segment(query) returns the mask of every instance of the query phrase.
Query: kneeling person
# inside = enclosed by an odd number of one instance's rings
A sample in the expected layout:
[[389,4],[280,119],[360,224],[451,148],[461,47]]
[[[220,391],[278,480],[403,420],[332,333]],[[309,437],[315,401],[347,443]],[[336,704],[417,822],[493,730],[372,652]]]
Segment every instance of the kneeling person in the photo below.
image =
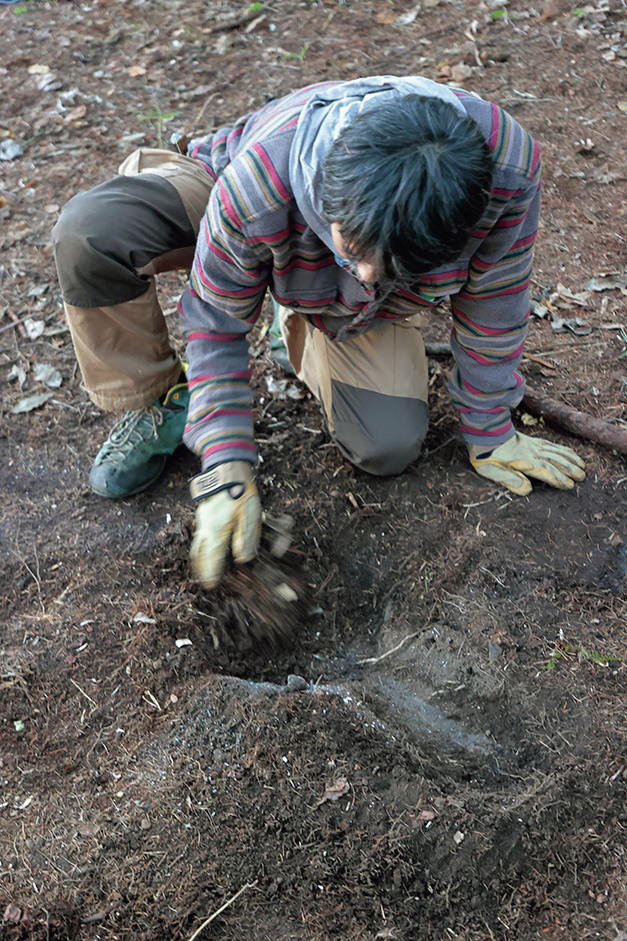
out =
[[[122,497],[151,485],[180,436],[202,460],[202,472],[190,482],[192,497],[199,502],[192,556],[198,576],[209,587],[219,581],[230,544],[238,562],[255,556],[261,511],[252,472],[255,461],[247,335],[259,316],[266,291],[270,290],[292,368],[320,400],[332,437],[347,458],[370,474],[397,474],[418,457],[428,426],[427,367],[420,327],[424,311],[451,299],[454,366],[449,383],[473,466],[482,475],[522,495],[531,491],[530,476],[567,490],[584,477],[583,463],[571,449],[515,433],[510,410],[522,400],[525,384],[518,371],[529,315],[528,288],[540,201],[540,159],[536,142],[503,110],[472,95],[421,78],[381,77],[306,87],[190,145],[188,157],[143,150],[132,156],[117,178],[69,202],[55,230],[57,264],[78,359],[91,398],[104,408],[130,410],[113,430],[91,473],[92,487],[107,496]],[[188,341],[186,377],[171,345],[155,293],[154,275],[191,264],[190,282],[179,306]]]

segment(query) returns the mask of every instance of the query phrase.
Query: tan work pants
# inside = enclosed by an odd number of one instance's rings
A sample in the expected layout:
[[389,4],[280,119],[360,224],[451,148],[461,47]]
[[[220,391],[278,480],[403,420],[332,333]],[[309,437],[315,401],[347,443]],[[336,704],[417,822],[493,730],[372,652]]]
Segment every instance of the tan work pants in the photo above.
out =
[[333,342],[288,308],[279,307],[281,331],[291,363],[298,377],[304,381],[322,405],[330,433],[340,449],[350,461],[373,475],[398,474],[419,455],[428,426],[428,367],[421,330],[422,315],[386,323],[383,327],[338,344]]
[[[134,281],[126,290],[140,295],[118,304],[80,306],[63,302],[77,357],[90,398],[101,407],[115,412],[145,407],[167,391],[179,378],[181,371],[180,361],[170,342],[167,327],[157,295],[155,275],[166,271],[191,269],[196,238],[214,181],[196,160],[169,151],[141,148],[125,159],[118,170],[121,177],[136,177],[145,174],[159,177],[175,188],[180,200],[181,219],[177,221],[182,231],[179,241],[187,242],[157,253],[145,263],[134,267]],[[82,196],[81,202],[65,224],[65,230],[75,227],[75,216],[84,229],[98,224],[98,205],[105,207],[109,194],[104,185]],[[151,220],[143,228],[147,246],[170,245],[173,240],[160,230],[168,225],[161,216],[154,216],[154,232],[146,232]],[[93,237],[88,230],[77,238],[78,252],[89,253]],[[126,209],[116,223],[122,232],[133,210],[131,193]],[[112,239],[115,222],[103,216],[101,224],[104,229],[103,240]],[[134,256],[133,246],[125,246],[124,253],[132,260]],[[93,257],[84,261],[93,268],[99,263]],[[106,288],[99,282],[95,295],[102,295]],[[118,281],[122,286],[125,271],[120,269]],[[141,260],[152,251],[147,247],[143,254],[137,253]],[[70,237],[62,228],[57,239]],[[141,195],[144,202],[151,196],[149,190]],[[159,201],[158,180],[154,195]]]

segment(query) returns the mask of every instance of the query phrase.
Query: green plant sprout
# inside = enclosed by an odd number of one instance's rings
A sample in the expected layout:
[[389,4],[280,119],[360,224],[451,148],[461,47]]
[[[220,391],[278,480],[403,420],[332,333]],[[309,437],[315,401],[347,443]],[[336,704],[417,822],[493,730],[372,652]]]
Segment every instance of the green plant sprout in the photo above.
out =
[[305,45],[301,52],[297,53],[286,53],[284,56],[285,59],[298,59],[302,62],[303,61],[308,49],[308,45]]
[[175,111],[166,113],[162,112],[159,105],[157,103],[155,112],[144,113],[140,111],[132,112],[137,115],[139,121],[151,121],[156,122],[156,129],[159,148],[163,150],[163,130],[165,123],[177,116],[181,112]]
[[569,644],[561,649],[556,648],[550,653],[549,660],[545,663],[541,665],[541,669],[550,671],[554,670],[557,660],[564,658],[571,654],[576,654],[579,662],[590,662],[600,666],[606,667],[615,662],[623,662],[627,660],[627,656],[619,655],[603,655],[595,651],[590,651],[581,645]]

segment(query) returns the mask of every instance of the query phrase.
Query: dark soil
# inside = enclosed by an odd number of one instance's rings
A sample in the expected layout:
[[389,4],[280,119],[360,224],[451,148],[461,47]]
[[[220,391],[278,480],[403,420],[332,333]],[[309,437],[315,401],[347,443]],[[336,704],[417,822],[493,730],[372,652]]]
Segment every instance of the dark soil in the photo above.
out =
[[[573,446],[587,460],[588,478],[570,494],[539,486],[525,500],[494,489],[470,470],[446,389],[447,355],[431,358],[432,423],[423,459],[398,479],[372,479],[351,468],[331,445],[314,400],[268,392],[267,378],[279,379],[259,330],[254,339],[257,432],[263,459],[258,479],[266,512],[295,520],[293,547],[275,566],[300,600],[277,621],[289,641],[278,649],[260,641],[270,622],[265,569],[235,572],[211,595],[193,582],[188,559],[194,517],[186,491],[197,460],[181,448],[154,491],[117,504],[98,499],[87,487],[88,468],[112,420],[87,399],[75,363],[51,256],[50,229],[68,197],[109,177],[132,147],[166,145],[173,131],[206,131],[302,84],[374,73],[416,73],[461,84],[508,108],[542,143],[546,196],[533,285],[537,307],[522,368],[534,388],[622,429],[626,427],[625,239],[627,110],[627,13],[619,0],[600,0],[589,5],[459,2],[276,0],[237,28],[215,31],[216,17],[244,12],[232,2],[32,2],[0,7],[0,139],[20,142],[24,155],[0,164],[0,454],[2,623],[0,641],[0,937],[2,941],[256,939],[444,941],[627,939],[627,531],[625,457],[516,414],[519,428]],[[170,275],[162,281],[163,302],[176,337],[175,306],[185,279]],[[448,316],[439,312],[425,333],[431,343],[447,340]],[[23,398],[50,390],[52,396],[33,412],[11,412]],[[37,365],[54,365],[63,383],[53,391],[37,378]],[[554,330],[552,315],[586,322],[583,331]],[[29,316],[45,328],[37,339],[15,322]],[[610,273],[616,287],[589,291],[589,280]]]

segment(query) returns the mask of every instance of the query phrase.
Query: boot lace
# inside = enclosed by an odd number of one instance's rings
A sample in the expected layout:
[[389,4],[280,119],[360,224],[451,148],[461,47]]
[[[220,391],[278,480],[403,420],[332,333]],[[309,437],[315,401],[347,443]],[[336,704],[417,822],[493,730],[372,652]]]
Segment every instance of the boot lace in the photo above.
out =
[[152,405],[145,408],[128,412],[113,426],[107,439],[103,446],[102,460],[117,461],[126,458],[133,448],[151,438],[158,439],[159,429],[165,419],[163,411],[157,405]]

